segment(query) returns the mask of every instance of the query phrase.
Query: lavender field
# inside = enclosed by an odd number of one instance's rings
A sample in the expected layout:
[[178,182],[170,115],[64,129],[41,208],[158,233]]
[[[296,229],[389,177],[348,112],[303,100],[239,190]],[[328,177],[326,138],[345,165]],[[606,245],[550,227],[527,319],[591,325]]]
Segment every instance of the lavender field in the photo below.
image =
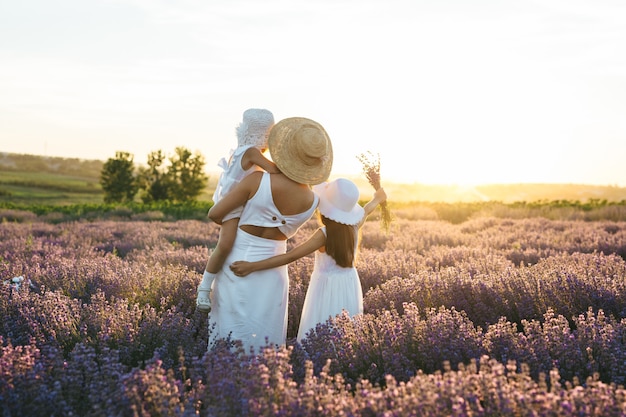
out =
[[[375,218],[364,226],[358,267],[363,286],[365,314],[356,318],[339,317],[317,327],[301,345],[293,342],[314,258],[308,257],[291,264],[288,346],[253,354],[226,340],[207,353],[207,317],[195,311],[195,291],[208,257],[208,249],[216,244],[218,227],[206,221],[125,221],[103,220],[51,223],[32,217],[0,224],[0,308],[0,416],[276,416],[625,416],[626,404],[626,221],[551,220],[541,217],[524,218],[478,217],[457,224],[431,219],[407,210],[397,213],[390,234],[384,234]],[[300,244],[317,226],[311,220],[288,245]],[[23,276],[21,285],[10,280]]]

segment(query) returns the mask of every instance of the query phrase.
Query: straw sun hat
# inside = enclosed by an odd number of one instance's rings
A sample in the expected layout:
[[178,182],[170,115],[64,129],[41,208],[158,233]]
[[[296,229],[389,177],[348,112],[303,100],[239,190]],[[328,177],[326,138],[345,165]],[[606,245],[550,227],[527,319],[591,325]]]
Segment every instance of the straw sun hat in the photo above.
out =
[[333,158],[332,145],[329,137],[324,128],[318,123],[310,119],[299,117],[285,118],[273,126],[270,132],[268,142],[271,158],[284,175],[298,183],[312,185],[320,184],[328,179],[332,166]]
[[331,182],[327,182],[314,186],[313,190],[320,198],[318,209],[322,215],[336,222],[349,225],[355,225],[363,218],[364,210],[358,203],[359,197],[359,191],[356,185],[351,181],[343,178],[339,178]]

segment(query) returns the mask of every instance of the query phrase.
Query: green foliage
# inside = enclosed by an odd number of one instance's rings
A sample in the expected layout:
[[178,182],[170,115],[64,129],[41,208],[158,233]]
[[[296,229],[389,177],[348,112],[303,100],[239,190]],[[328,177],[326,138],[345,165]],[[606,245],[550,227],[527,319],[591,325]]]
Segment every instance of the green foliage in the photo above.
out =
[[166,160],[165,154],[160,150],[151,152],[148,156],[148,167],[139,169],[140,186],[144,192],[140,199],[146,203],[169,200],[177,202],[195,201],[207,185],[208,178],[204,172],[205,159],[198,151],[194,154],[184,147],[177,147],[174,155],[169,158],[170,165],[166,168],[163,166]]
[[157,201],[163,201],[168,199],[169,190],[171,187],[169,183],[167,172],[163,166],[166,157],[162,150],[151,152],[148,156],[147,167],[140,167],[138,176],[140,187],[143,191],[141,198],[144,203],[149,203]]
[[187,201],[196,199],[197,197],[206,186],[208,179],[203,170],[205,163],[203,155],[198,152],[192,154],[188,149],[181,147],[177,147],[174,156],[170,158],[171,165],[168,172],[172,186],[170,194],[171,199],[175,201]]
[[129,202],[133,200],[138,191],[139,187],[134,174],[134,168],[133,155],[127,152],[117,151],[115,158],[109,158],[103,166],[101,174],[100,183],[105,193],[104,199],[105,203],[122,202]]
[[[68,221],[107,219],[113,218],[118,220],[129,219],[170,220],[169,221],[189,219],[202,220],[206,219],[207,213],[213,203],[208,202],[192,201],[184,202],[159,201],[148,203],[129,202],[125,203],[111,203],[59,205],[0,203],[0,220],[11,221],[17,221],[16,212],[30,212],[52,223],[56,223]],[[3,214],[8,212],[7,216]]]
[[[139,168],[137,176],[133,175],[135,170],[132,154],[118,151],[115,158],[110,158],[103,166],[100,182],[105,193],[104,203],[122,202],[132,202],[139,189],[144,190],[141,198],[144,203],[150,203],[160,201],[187,202],[196,200],[207,185],[208,178],[204,172],[205,159],[203,155],[198,152],[194,153],[183,147],[177,147],[173,156],[167,158],[162,150],[154,151],[148,155],[148,166],[144,168]],[[169,159],[169,167],[164,167],[165,159]]]
[[[463,203],[450,204],[444,203],[393,203],[390,207],[396,218],[412,220],[441,220],[454,224],[459,224],[474,219],[490,217],[514,219],[533,218],[543,218],[555,220],[604,221],[626,221],[626,201],[615,203],[602,203],[590,208],[587,204],[571,202],[566,205],[562,202],[544,202],[540,204],[518,203],[514,204],[492,203],[477,203],[473,204]],[[108,219],[157,220],[169,221],[189,219],[204,220],[213,203],[209,201],[201,201],[193,200],[182,202],[163,200],[146,203],[137,202],[117,203],[86,203],[61,205],[55,204],[31,204],[0,201],[0,221],[29,221],[30,217],[16,216],[15,211],[23,211],[33,213],[42,220],[52,223],[57,223],[66,221]],[[378,214],[374,213],[369,219],[376,222]],[[2,214],[8,210],[7,216]]]

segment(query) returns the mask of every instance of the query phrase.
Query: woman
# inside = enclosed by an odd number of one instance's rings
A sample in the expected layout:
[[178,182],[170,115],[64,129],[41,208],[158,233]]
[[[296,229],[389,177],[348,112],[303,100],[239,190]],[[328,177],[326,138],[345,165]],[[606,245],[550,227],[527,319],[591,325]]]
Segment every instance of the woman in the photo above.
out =
[[312,185],[320,184],[328,179],[332,166],[332,145],[326,132],[321,125],[310,119],[296,117],[282,120],[272,128],[268,141],[270,156],[282,173],[255,172],[245,178],[209,210],[209,218],[220,225],[227,213],[245,203],[240,219],[234,246],[213,283],[211,294],[210,334],[209,347],[218,339],[227,337],[241,341],[246,349],[253,348],[257,350],[268,343],[284,345],[286,337],[289,281],[286,265],[252,273],[245,280],[238,277],[227,267],[233,262],[241,259],[256,261],[286,252],[286,241],[314,214],[319,199],[311,189]]

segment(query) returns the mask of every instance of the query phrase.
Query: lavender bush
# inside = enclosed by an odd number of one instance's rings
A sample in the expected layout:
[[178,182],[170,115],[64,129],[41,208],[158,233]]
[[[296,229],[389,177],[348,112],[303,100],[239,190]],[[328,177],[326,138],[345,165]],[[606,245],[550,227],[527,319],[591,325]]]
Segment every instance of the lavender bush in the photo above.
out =
[[[195,311],[195,291],[211,248],[217,243],[219,228],[204,221],[117,221],[107,220],[51,223],[13,213],[0,224],[0,294],[0,405],[3,416],[42,415],[50,416],[323,415],[370,416],[383,415],[626,416],[626,222],[549,220],[541,218],[476,217],[459,224],[417,219],[408,212],[397,216],[387,235],[373,221],[365,225],[357,264],[364,291],[365,314],[354,318],[339,316],[317,326],[300,345],[294,340],[313,262],[310,256],[290,264],[290,293],[288,343],[285,347],[246,353],[236,341],[224,340],[207,353],[207,316]],[[288,245],[301,243],[317,226],[312,220]],[[19,285],[11,279],[24,276]]]

